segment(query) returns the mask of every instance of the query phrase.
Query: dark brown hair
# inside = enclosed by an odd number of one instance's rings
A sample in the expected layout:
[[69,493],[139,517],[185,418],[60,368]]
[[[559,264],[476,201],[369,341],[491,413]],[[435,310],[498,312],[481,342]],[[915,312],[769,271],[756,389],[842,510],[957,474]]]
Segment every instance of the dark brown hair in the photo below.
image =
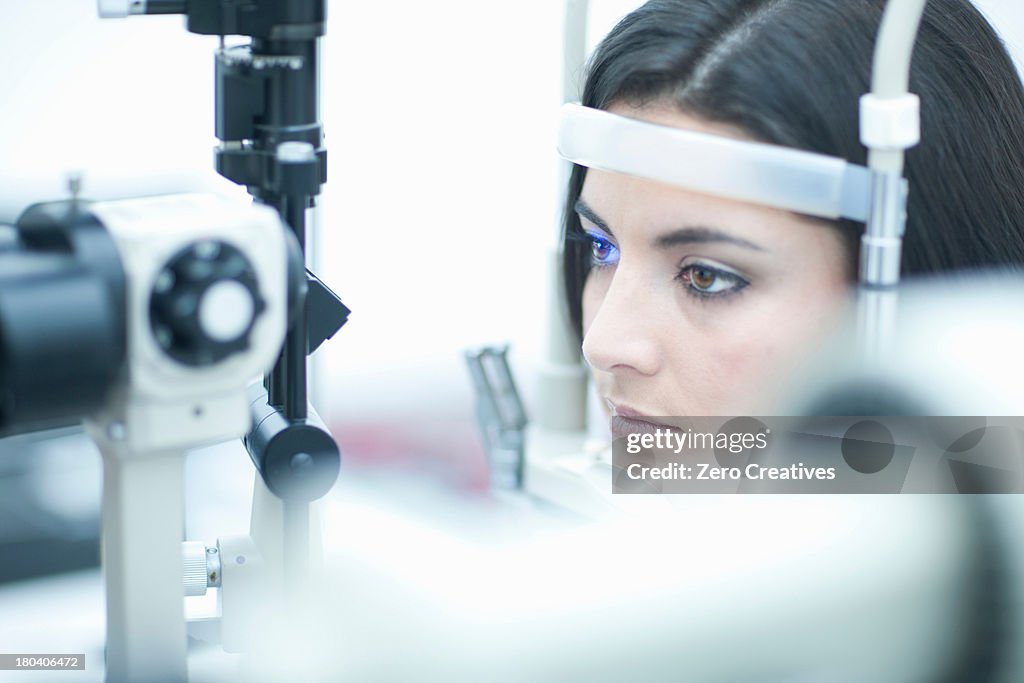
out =
[[[884,5],[883,0],[651,0],[624,18],[602,41],[588,64],[582,104],[604,110],[618,101],[638,105],[657,100],[675,103],[683,112],[742,129],[757,140],[836,156],[865,165],[866,151],[859,142],[858,101],[869,89],[872,55]],[[906,171],[910,184],[907,231],[902,260],[904,275],[1024,264],[1024,89],[1012,60],[991,25],[967,0],[931,0],[927,5],[914,53],[910,85],[922,101],[922,143],[908,153]],[[581,335],[581,293],[590,268],[590,250],[574,209],[587,169],[576,165],[571,175],[564,217],[564,273],[570,318]],[[847,237],[853,265],[862,224],[838,220],[832,224]]]

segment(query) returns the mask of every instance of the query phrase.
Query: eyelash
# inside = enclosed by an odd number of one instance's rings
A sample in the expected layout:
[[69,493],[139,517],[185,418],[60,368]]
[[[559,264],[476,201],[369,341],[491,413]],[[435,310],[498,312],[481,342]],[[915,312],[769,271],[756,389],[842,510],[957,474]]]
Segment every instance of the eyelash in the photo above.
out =
[[[751,283],[734,273],[705,264],[698,263],[688,265],[681,269],[675,280],[682,284],[687,294],[697,299],[705,302],[715,299],[722,300],[737,295]],[[598,269],[611,266],[618,262],[618,248],[607,237],[587,232],[573,236],[590,246],[591,258],[591,267]],[[705,271],[712,279],[712,286],[721,279],[735,284],[725,291],[711,292],[699,289],[692,282],[693,272],[698,270]],[[599,258],[597,253],[598,247],[611,253]]]

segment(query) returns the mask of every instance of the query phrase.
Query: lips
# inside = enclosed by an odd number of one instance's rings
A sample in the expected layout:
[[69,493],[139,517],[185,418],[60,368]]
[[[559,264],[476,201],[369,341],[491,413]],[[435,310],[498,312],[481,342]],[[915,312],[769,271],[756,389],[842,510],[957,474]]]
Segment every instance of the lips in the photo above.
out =
[[608,399],[607,401],[612,413],[610,421],[610,428],[615,438],[620,438],[637,433],[643,434],[647,433],[654,434],[658,430],[666,431],[673,429],[673,425],[662,422],[634,409],[624,406],[618,405]]
[[630,434],[655,434],[658,429],[667,430],[667,426],[642,420],[620,416],[612,416],[610,420],[610,428],[615,438],[623,438]]

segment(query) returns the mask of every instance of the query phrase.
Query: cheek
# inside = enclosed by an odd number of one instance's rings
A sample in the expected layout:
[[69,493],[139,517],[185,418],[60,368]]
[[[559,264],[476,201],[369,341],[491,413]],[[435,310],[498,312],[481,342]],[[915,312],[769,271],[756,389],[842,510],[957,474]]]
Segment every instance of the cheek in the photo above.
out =
[[801,303],[775,310],[769,315],[760,316],[751,326],[750,334],[738,338],[731,344],[725,343],[721,345],[722,371],[736,374],[738,383],[756,387],[771,382],[784,381],[810,353],[814,351],[834,328],[838,314],[842,311],[845,300],[837,290],[835,297],[821,297],[814,300],[808,298]]
[[[697,414],[746,414],[772,404],[777,398],[775,388],[785,383],[811,348],[817,346],[824,335],[833,329],[833,315],[842,309],[842,297],[783,306],[760,305],[754,308],[737,310],[726,324],[702,328],[698,334],[691,334],[688,343],[675,346],[671,365],[674,369],[673,395],[685,386],[682,414],[691,411]],[[670,405],[678,404],[674,396]]]
[[767,336],[722,334],[703,336],[677,350],[672,363],[674,371],[671,386],[662,388],[664,405],[674,415],[722,415],[759,414],[759,406],[771,404],[770,388],[783,373],[782,368],[790,364],[786,340]]
[[713,363],[715,376],[727,380],[729,384],[738,385],[756,384],[760,378],[768,374],[771,368],[777,366],[782,357],[787,351],[786,340],[765,335],[761,336],[745,335],[734,340],[722,340],[717,344]]
[[696,395],[725,399],[758,383],[766,368],[774,364],[783,348],[781,341],[756,335],[726,332],[722,334],[704,334],[692,336],[688,343],[676,346],[674,350],[675,357],[671,364],[675,371],[677,384],[689,387]]

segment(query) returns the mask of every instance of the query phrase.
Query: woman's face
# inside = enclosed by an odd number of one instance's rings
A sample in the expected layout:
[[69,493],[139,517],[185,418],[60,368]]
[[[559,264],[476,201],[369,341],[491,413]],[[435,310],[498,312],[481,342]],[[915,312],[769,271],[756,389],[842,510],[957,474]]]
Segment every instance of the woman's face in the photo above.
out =
[[[804,351],[830,329],[850,290],[848,256],[839,232],[821,222],[780,210],[697,194],[647,180],[590,169],[576,208],[592,246],[592,268],[583,290],[584,357],[590,364],[598,393],[612,414],[628,417],[717,416],[766,414],[776,397],[773,392],[795,368]],[[734,129],[692,118],[667,105],[636,108],[622,105],[609,108],[614,113],[665,125],[739,138],[745,137]]]

